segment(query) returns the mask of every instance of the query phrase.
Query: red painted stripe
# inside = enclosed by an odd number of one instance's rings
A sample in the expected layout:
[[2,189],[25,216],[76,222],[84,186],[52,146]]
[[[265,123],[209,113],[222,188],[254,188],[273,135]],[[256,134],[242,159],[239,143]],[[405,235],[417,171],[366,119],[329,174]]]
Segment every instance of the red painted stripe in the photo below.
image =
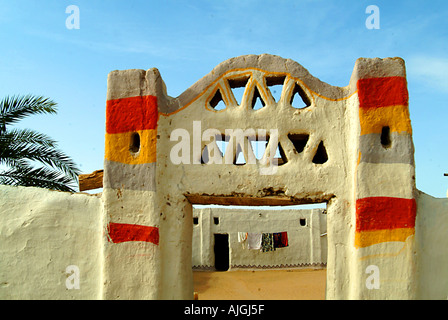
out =
[[157,126],[158,115],[157,98],[154,96],[147,95],[149,96],[139,96],[106,101],[106,132],[111,134],[151,129],[155,129]]
[[416,203],[415,199],[409,199],[386,197],[370,197],[368,198],[358,199],[356,203],[356,231],[368,231],[401,228],[415,228],[416,208]]
[[108,228],[109,238],[113,243],[117,243],[133,241],[137,241],[150,242],[159,245],[159,229],[156,227],[137,225],[129,224],[113,223],[109,223]]
[[389,106],[400,105],[408,106],[408,96],[407,83],[405,77],[386,77],[382,78],[374,78],[360,79],[357,83],[360,108],[377,108]]

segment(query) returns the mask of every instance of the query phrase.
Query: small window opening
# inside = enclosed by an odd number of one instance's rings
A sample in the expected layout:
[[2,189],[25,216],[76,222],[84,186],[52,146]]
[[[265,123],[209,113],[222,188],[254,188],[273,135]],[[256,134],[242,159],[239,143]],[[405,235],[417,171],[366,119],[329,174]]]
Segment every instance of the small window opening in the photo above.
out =
[[306,219],[305,218],[301,218],[300,221],[300,225],[302,226],[306,226]]
[[213,220],[215,225],[218,225],[219,223],[219,217],[214,217]]
[[324,145],[322,140],[319,145],[316,153],[312,161],[313,163],[318,164],[323,164],[328,161],[328,157],[325,146]]
[[135,132],[131,135],[130,147],[129,148],[130,152],[134,153],[138,153],[140,149],[140,137],[139,133]]
[[198,221],[199,223],[198,218],[199,217],[193,217],[193,223],[194,225],[198,225]]
[[382,128],[381,137],[381,143],[384,148],[389,148],[391,145],[390,128],[389,126],[386,126]]

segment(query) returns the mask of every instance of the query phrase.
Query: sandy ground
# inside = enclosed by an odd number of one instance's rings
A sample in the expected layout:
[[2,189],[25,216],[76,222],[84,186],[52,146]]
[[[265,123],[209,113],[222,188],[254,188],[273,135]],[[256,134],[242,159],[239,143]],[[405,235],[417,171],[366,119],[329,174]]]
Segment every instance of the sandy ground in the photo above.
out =
[[298,269],[291,270],[276,270],[236,271],[218,272],[194,271],[194,291],[198,293],[198,300],[325,300],[326,274],[326,270]]

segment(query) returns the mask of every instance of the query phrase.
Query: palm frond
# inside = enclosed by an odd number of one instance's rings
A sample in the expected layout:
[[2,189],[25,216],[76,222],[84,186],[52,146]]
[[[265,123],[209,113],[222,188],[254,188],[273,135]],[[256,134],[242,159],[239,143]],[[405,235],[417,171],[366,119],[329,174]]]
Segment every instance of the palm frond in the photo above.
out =
[[59,172],[43,167],[34,168],[27,165],[22,165],[14,168],[10,168],[0,173],[0,184],[4,184],[17,186],[36,187],[62,191],[76,192],[74,191],[75,186],[73,181],[70,177],[63,175]]
[[[57,142],[46,135],[30,129],[15,129],[9,130],[7,126],[13,124],[30,115],[47,113],[51,114],[56,113],[57,104],[50,99],[40,96],[25,95],[8,97],[0,101],[0,164],[8,167],[0,175],[0,184],[31,186],[73,192],[77,184],[78,175],[80,171],[72,159],[57,147]],[[36,167],[34,163],[41,165]]]
[[43,113],[55,114],[57,111],[57,103],[48,98],[42,96],[25,95],[21,96],[16,96],[6,97],[0,101],[0,124],[1,126],[0,131],[5,131],[7,125],[16,123],[26,117],[30,115],[37,114],[45,114]]
[[39,162],[61,171],[75,180],[80,172],[80,171],[72,159],[59,149],[45,145],[36,144],[23,142],[19,140],[2,146],[0,150],[0,163],[3,164],[16,160],[24,159]]
[[0,135],[0,148],[9,144],[14,143],[19,144],[17,143],[33,144],[40,145],[48,147],[57,147],[57,142],[48,136],[30,129],[13,129],[6,131]]

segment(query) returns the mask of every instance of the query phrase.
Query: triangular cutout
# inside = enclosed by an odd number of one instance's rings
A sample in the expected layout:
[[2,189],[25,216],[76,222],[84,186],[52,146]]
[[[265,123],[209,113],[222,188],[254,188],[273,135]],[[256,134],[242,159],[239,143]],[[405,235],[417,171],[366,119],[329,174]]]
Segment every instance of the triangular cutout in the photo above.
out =
[[262,159],[266,151],[267,146],[268,142],[268,139],[264,140],[250,140],[250,141],[255,158],[258,160]]
[[320,142],[315,155],[312,161],[313,163],[318,164],[322,164],[328,161],[328,157],[325,146],[324,145],[322,140],[321,142]]
[[262,108],[266,105],[261,96],[257,87],[256,85],[254,88],[254,94],[252,100],[252,109],[254,110],[258,110]]
[[215,136],[215,141],[213,141],[204,146],[202,153],[201,159],[201,163],[204,164],[210,164],[217,163],[221,164],[223,159],[223,153],[220,147],[220,144],[221,140],[218,140],[219,136],[217,136],[216,138]]
[[288,134],[288,137],[293,144],[295,149],[298,152],[296,153],[301,153],[304,149],[309,139],[309,135],[307,134]]
[[[230,159],[226,159],[230,156],[232,156],[233,150],[230,150],[231,148],[229,140],[230,139],[229,136],[224,136],[220,139],[217,139],[216,142],[217,145],[219,150],[223,157],[223,163],[227,163],[226,164],[234,162],[234,158]],[[226,154],[229,152],[231,154]]]
[[256,159],[257,159],[254,153],[253,144],[255,137],[249,136],[245,137],[244,137],[242,141],[238,141],[237,143],[238,143],[236,150],[236,155],[234,164],[240,165],[245,164],[256,164]]
[[[255,155],[255,157],[259,160],[263,158],[263,157],[267,157],[270,158],[271,156],[267,153],[269,152],[268,147],[268,145],[270,150],[269,142],[270,138],[269,136],[263,140],[257,141],[252,143],[252,147],[254,151]],[[276,162],[278,166],[282,165],[288,162],[288,160],[284,151],[280,143],[277,143],[276,149],[273,158],[277,159],[277,162]]]
[[223,110],[227,107],[226,106],[222,97],[222,95],[220,89],[218,89],[213,97],[210,101],[209,103],[211,108],[218,111]]
[[248,83],[250,76],[246,76],[244,77],[232,79],[228,79],[228,83],[231,90],[238,105],[241,105],[245,91],[247,83]]
[[277,147],[276,154],[276,158],[278,158],[278,159],[277,163],[279,167],[280,166],[288,162],[288,160],[284,151],[280,143],[279,143]]
[[246,164],[246,160],[242,151],[242,149],[240,145],[237,146],[235,161],[234,162],[235,165],[242,165]]
[[292,107],[299,109],[302,109],[310,106],[311,105],[311,101],[310,100],[304,91],[301,86],[296,83],[295,84],[292,94],[290,103]]
[[268,87],[270,91],[273,98],[274,98],[275,102],[279,102],[280,101],[283,89],[284,81],[285,83],[286,76],[273,76],[269,77],[266,77],[266,84]]

